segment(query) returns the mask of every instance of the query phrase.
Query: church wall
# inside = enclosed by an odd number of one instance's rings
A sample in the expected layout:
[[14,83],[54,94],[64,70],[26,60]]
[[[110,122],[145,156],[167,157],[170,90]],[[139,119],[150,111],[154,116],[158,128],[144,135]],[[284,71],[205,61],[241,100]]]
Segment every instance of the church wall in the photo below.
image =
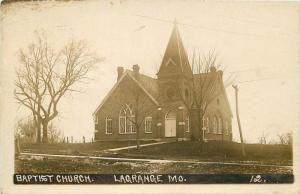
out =
[[[227,141],[232,139],[231,135],[232,131],[232,120],[231,115],[227,107],[224,94],[221,94],[216,98],[209,104],[205,114],[204,117],[205,118],[209,117],[209,132],[206,131],[205,136],[206,139],[211,140],[222,140],[222,139]],[[218,118],[221,118],[222,123],[222,127],[221,134],[213,132],[213,119],[215,115],[217,119],[217,128],[218,126]],[[228,130],[229,130],[228,134],[226,133],[225,126],[225,121],[227,121],[228,125]],[[222,133],[223,135],[223,137],[222,137]]]
[[[132,133],[120,134],[119,131],[119,115],[121,108],[123,104],[133,104],[133,99],[137,96],[133,94],[129,88],[138,87],[137,85],[133,84],[133,81],[126,77],[119,86],[96,114],[98,121],[95,125],[95,141],[102,141],[109,140],[113,141],[122,140],[136,140],[136,133]],[[144,94],[140,96],[140,99],[146,99],[143,102],[143,108],[139,110],[141,116],[152,116],[152,126],[151,124],[152,133],[145,133],[145,122],[139,121],[139,123],[143,122],[140,126],[140,139],[154,139],[158,138],[159,134],[161,133],[156,126],[158,122],[158,113],[157,106]],[[109,116],[112,118],[112,134],[106,134],[106,117]]]
[[[176,115],[176,137],[179,138],[190,139],[192,135],[196,138],[200,137],[199,132],[195,126],[200,125],[196,122],[198,120],[189,116],[189,123],[187,120],[189,114],[188,113],[183,101],[184,100],[189,99],[192,103],[191,90],[193,83],[193,73],[186,53],[176,25],[175,24],[170,38],[159,70],[157,74],[158,79],[157,79],[159,95],[155,97],[161,107],[157,107],[145,94],[144,98],[147,100],[144,106],[145,110],[151,110],[152,122],[152,133],[144,133],[144,127],[141,127],[140,139],[150,139],[165,138],[165,117],[169,110],[175,111]],[[97,115],[98,121],[95,125],[95,139],[99,141],[106,140],[122,140],[135,139],[137,134],[119,134],[119,116],[121,105],[125,103],[132,103],[134,96],[128,89],[133,86],[138,87],[128,76],[127,79],[123,81],[98,112]],[[205,132],[205,138],[209,140],[231,140],[232,136],[231,131],[232,121],[230,109],[226,103],[226,97],[220,86],[217,91],[220,95],[211,102],[204,116],[209,118],[209,132]],[[222,129],[216,132],[224,132],[225,122],[226,120],[228,123],[229,134],[213,133],[213,119],[215,115],[218,123],[219,117]],[[105,134],[105,120],[108,115],[112,116],[113,122],[112,121],[113,134]],[[134,76],[138,79],[139,71],[139,66],[134,64],[133,69]],[[222,77],[222,71],[218,71],[214,68],[209,72]],[[118,80],[123,74],[123,67],[118,67]],[[171,120],[169,124],[171,132],[173,128],[173,124]]]

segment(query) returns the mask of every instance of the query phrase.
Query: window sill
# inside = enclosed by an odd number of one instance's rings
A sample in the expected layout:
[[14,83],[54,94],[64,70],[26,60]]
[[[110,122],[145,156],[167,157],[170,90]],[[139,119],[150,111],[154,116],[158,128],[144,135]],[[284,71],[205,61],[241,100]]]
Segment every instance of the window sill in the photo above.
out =
[[135,134],[137,133],[135,132],[131,132],[121,133],[119,132],[118,134],[122,135]]

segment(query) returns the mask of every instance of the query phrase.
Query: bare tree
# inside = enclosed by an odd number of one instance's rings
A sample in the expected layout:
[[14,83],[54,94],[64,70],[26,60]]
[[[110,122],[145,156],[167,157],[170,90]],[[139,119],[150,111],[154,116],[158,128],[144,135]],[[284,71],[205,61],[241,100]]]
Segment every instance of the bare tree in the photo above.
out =
[[277,134],[278,137],[280,141],[279,143],[282,144],[286,144],[285,141],[286,143],[285,139],[285,135],[283,134]]
[[292,132],[286,132],[288,133],[279,134],[277,135],[279,139],[279,143],[283,145],[285,144],[288,145],[292,145]]
[[[220,94],[220,90],[217,86],[218,79],[220,79],[218,75],[217,69],[220,69],[221,65],[218,60],[218,56],[215,50],[211,50],[206,54],[202,55],[198,52],[194,52],[190,60],[193,74],[192,78],[192,82],[190,95],[186,95],[184,90],[179,90],[181,99],[184,103],[190,116],[193,112],[196,116],[196,128],[195,130],[199,132],[200,141],[202,146],[203,140],[203,123],[202,121],[207,109],[212,101]],[[177,84],[178,89],[181,89],[181,84]]]
[[30,117],[26,117],[28,118],[21,119],[16,123],[15,130],[15,138],[22,143],[33,143],[35,140],[36,133],[35,128],[35,124],[32,118]]
[[59,130],[56,127],[52,121],[50,124],[49,122],[48,129],[48,142],[51,143],[58,143],[62,141],[63,137],[63,133]]
[[259,136],[259,143],[262,144],[267,144],[267,137],[270,135],[267,133],[263,132],[261,136],[260,138]]
[[[134,76],[135,73],[132,74],[134,75],[130,75],[131,79],[126,86],[121,88],[120,96],[118,98],[118,105],[124,109],[128,108],[124,106],[130,106],[129,108],[130,110],[131,108],[132,112],[131,114],[126,113],[125,116],[126,122],[130,124],[134,129],[134,131],[136,135],[136,141],[137,149],[140,149],[140,134],[143,129],[144,129],[145,125],[145,121],[146,117],[151,116],[152,118],[152,114],[156,111],[157,111],[158,106],[153,107],[152,103],[150,106],[151,101],[139,84],[140,84],[139,79],[139,73],[135,75]],[[150,83],[145,83],[147,88],[151,87]],[[145,85],[141,86],[145,88]]]
[[21,49],[19,52],[19,61],[22,66],[16,70],[15,91],[15,97],[18,103],[32,111],[37,128],[37,133],[38,135],[37,142],[40,142],[41,137],[40,130],[42,126],[42,142],[47,143],[48,141],[48,134],[47,130],[49,122],[53,120],[58,114],[58,107],[61,100],[67,93],[71,93],[78,90],[75,89],[77,83],[81,83],[88,78],[87,75],[91,68],[98,60],[89,53],[85,45],[82,41],[72,41],[67,44],[60,50],[56,51],[48,44],[47,39],[43,36],[38,36],[37,40],[29,45],[27,49]]
[[152,110],[147,109],[147,104],[146,106],[147,101],[147,97],[143,94],[140,88],[135,88],[134,93],[134,99],[133,103],[132,103],[135,116],[133,119],[131,118],[128,119],[132,122],[136,129],[136,141],[137,149],[140,149],[140,135],[141,131],[143,128],[146,116],[150,116],[152,112]]

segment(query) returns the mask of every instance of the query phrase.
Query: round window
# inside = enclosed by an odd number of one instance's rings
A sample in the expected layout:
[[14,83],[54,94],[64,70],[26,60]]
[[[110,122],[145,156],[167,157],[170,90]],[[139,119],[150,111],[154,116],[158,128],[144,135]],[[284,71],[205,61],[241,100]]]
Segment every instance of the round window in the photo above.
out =
[[169,100],[170,99],[171,101],[171,98],[172,100],[175,94],[175,92],[173,88],[168,88],[166,94]]

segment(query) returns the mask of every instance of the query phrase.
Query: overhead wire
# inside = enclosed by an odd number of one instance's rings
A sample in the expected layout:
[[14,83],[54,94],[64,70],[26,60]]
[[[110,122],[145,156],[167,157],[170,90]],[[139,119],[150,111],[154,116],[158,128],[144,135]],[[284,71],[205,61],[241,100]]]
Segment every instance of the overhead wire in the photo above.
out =
[[[221,29],[213,28],[211,28],[204,26],[196,24],[191,24],[180,22],[177,21],[176,23],[179,25],[186,26],[194,28],[196,28],[208,31],[221,32],[232,34],[240,35],[245,36],[253,36],[265,38],[271,39],[269,38],[275,38],[269,35],[263,35],[250,33],[240,32],[233,31]],[[157,18],[158,17],[147,16],[143,15],[135,14],[135,16],[152,20],[154,20],[167,23],[174,23],[174,21],[169,20],[165,19]]]
[[[209,28],[201,25],[189,24],[176,21],[177,26],[178,25],[187,26],[194,28],[196,28],[208,31],[214,31],[228,33],[240,35],[251,36],[261,37],[268,38],[273,38],[268,35],[269,36],[255,34],[249,33],[238,32],[220,29],[213,28]],[[135,16],[152,20],[154,20],[167,23],[174,23],[174,21],[169,20],[155,17],[147,16],[143,15],[135,14]],[[236,82],[235,83],[243,84],[244,83],[254,82],[268,80],[274,79],[278,79],[278,77],[269,77],[271,78],[266,78],[249,80]],[[250,69],[235,71],[229,72],[227,73],[232,74],[242,72],[256,71],[260,71],[262,70],[258,68],[256,69]],[[266,69],[265,67],[264,69]]]

